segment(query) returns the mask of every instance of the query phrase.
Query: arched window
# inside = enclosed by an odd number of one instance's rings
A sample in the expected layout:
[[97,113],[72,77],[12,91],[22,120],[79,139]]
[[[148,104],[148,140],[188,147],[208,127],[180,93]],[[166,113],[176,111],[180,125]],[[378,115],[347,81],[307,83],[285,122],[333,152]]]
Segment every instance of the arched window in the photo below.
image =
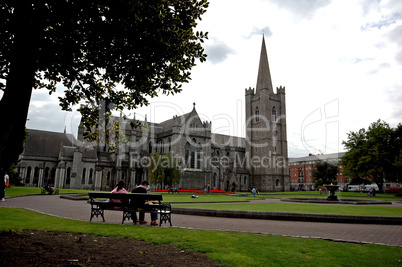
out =
[[277,188],[280,184],[279,179],[276,179],[276,186]]
[[276,109],[275,105],[272,109],[272,121],[275,122],[276,122],[277,112],[276,114]]
[[172,139],[168,138],[168,150],[170,153],[171,149],[171,140]]
[[38,184],[39,174],[40,170],[39,172],[39,167],[35,167],[34,172],[33,184],[36,185]]
[[107,176],[106,185],[109,186],[110,185],[110,181],[111,175],[110,171],[107,172]]
[[148,153],[151,154],[153,150],[153,146],[152,142],[149,142],[148,149]]
[[70,166],[67,170],[66,185],[69,185],[70,184],[71,174],[71,169]]
[[163,154],[165,153],[164,142],[162,139],[160,142],[160,153]]
[[84,185],[85,183],[86,168],[84,168],[82,173],[82,177],[81,184]]
[[47,166],[44,171],[44,185],[47,185],[48,183],[49,173],[49,169]]
[[48,182],[50,184],[54,186],[56,173],[56,168],[54,168],[56,167],[52,168],[50,172],[50,176]]
[[200,156],[198,156],[198,146],[196,149],[196,141],[194,138],[192,141],[191,139],[191,144],[187,142],[185,148],[185,161],[186,167],[191,168],[196,168],[196,164],[198,160],[198,159],[195,158]]
[[255,122],[259,122],[259,111],[258,107],[256,107],[255,112]]
[[185,164],[187,168],[188,166],[188,165],[190,158],[190,145],[187,141],[185,148]]
[[27,169],[26,178],[25,183],[28,184],[30,183],[30,179],[32,168],[29,166]]
[[89,174],[89,180],[88,184],[93,184],[93,170],[91,167]]
[[140,144],[139,139],[136,139],[135,143],[135,147],[136,151],[139,151],[140,149]]
[[196,155],[197,169],[201,169],[201,144],[199,143],[197,147]]
[[197,140],[193,139],[191,145],[190,162],[190,168],[195,168],[196,161],[195,156],[196,158],[196,151],[195,147],[196,141]]

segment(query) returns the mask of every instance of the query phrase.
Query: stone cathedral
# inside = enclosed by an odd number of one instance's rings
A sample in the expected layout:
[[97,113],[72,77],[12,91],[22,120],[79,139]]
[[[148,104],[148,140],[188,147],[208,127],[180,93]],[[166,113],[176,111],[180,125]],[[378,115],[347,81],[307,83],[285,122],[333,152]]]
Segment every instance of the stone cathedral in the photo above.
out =
[[[191,111],[185,114],[179,114],[168,120],[160,123],[148,122],[146,118],[140,122],[134,118],[114,117],[113,120],[118,122],[126,140],[125,145],[118,145],[113,150],[84,139],[85,128],[80,124],[76,138],[71,134],[27,129],[28,133],[23,153],[20,155],[17,167],[21,182],[27,186],[43,186],[49,183],[58,188],[78,188],[94,190],[111,190],[119,180],[124,180],[127,185],[133,186],[144,180],[149,180],[149,167],[150,155],[155,152],[163,155],[168,152],[181,162],[177,167],[182,174],[180,181],[175,187],[183,189],[203,189],[209,184],[211,189],[230,190],[232,184],[236,184],[236,191],[248,191],[255,187],[260,191],[289,191],[290,187],[286,125],[285,88],[281,86],[274,91],[272,84],[264,36],[263,38],[258,71],[256,88],[245,89],[246,117],[247,128],[245,138],[211,133],[211,122],[201,121],[194,103]],[[133,122],[140,126],[132,128]]]

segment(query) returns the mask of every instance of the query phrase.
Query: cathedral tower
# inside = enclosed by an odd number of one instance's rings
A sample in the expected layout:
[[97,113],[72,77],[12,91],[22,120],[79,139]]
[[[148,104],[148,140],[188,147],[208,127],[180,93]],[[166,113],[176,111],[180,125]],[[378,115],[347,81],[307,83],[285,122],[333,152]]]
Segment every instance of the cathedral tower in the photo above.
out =
[[251,178],[250,186],[258,188],[261,191],[289,191],[290,187],[290,182],[288,166],[288,152],[287,143],[286,120],[285,87],[276,88],[276,93],[273,89],[264,36],[263,37],[257,80],[256,89],[250,88],[245,90],[246,108],[246,155]]

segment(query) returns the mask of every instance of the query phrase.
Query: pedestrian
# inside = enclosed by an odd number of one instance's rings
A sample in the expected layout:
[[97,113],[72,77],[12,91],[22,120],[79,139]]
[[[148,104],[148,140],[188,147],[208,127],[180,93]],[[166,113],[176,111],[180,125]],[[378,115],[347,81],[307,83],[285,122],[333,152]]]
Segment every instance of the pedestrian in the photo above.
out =
[[6,187],[10,187],[9,175],[6,173],[4,177],[4,179]]
[[256,189],[254,186],[252,190],[253,195],[254,199],[256,194]]
[[234,193],[235,193],[235,191],[236,185],[234,181],[231,186],[231,192]]
[[3,178],[5,179],[0,179],[0,197],[1,201],[5,201],[5,193],[6,181],[6,177]]

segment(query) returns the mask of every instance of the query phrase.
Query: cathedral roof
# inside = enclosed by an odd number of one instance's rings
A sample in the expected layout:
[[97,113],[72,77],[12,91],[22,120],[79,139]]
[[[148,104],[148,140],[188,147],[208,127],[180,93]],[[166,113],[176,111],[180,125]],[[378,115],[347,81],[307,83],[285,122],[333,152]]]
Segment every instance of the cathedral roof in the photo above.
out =
[[246,147],[245,138],[233,136],[218,134],[212,133],[211,136],[211,143],[217,146],[222,146],[241,147]]
[[175,124],[180,125],[184,123],[187,119],[190,114],[191,113],[186,113],[186,114],[179,116],[174,116],[173,118],[160,123],[159,124],[163,129],[163,131],[167,131],[172,129],[172,128]]
[[38,130],[27,129],[27,138],[26,138],[24,154],[27,156],[36,156],[55,157],[59,156],[60,149],[62,145],[71,146],[73,145],[71,140],[75,140],[72,134],[61,133],[57,132],[53,132]]

